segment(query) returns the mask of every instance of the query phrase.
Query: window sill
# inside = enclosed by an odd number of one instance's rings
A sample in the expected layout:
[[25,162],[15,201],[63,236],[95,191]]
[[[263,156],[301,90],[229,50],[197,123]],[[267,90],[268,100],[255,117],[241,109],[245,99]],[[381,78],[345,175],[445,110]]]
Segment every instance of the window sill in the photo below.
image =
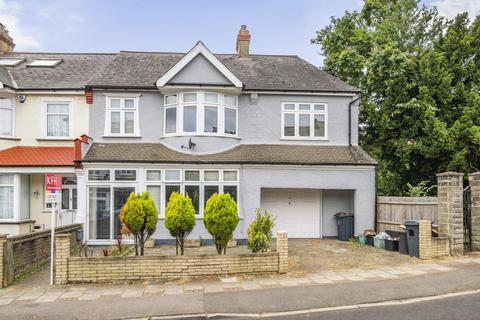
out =
[[138,139],[143,137],[139,135],[138,135],[103,135],[102,138],[129,138]]
[[72,141],[75,139],[68,137],[64,138],[56,137],[49,137],[47,138],[38,138],[35,140],[40,141]]
[[329,140],[328,137],[283,137],[279,140],[288,141],[327,141]]
[[8,140],[19,141],[23,140],[21,138],[13,137],[4,136],[0,136],[0,140]]
[[223,138],[227,138],[232,139],[241,140],[242,138],[236,135],[223,135],[205,134],[171,134],[167,135],[163,135],[160,139],[164,139],[174,137],[204,137]]

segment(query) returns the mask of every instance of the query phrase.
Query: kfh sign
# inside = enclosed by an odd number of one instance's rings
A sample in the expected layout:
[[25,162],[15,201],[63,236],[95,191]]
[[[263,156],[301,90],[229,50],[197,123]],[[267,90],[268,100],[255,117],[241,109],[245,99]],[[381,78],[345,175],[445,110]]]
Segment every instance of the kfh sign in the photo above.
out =
[[46,190],[52,192],[52,191],[61,190],[62,184],[62,176],[57,174],[53,174],[47,173],[45,178],[46,180]]

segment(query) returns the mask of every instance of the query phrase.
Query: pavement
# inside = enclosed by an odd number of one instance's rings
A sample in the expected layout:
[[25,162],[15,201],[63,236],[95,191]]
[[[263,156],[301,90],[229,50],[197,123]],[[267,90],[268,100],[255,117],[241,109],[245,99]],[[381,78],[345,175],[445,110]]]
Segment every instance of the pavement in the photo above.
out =
[[220,317],[274,315],[280,316],[286,312],[306,310],[307,313],[319,308],[328,308],[349,305],[355,305],[442,295],[448,293],[480,289],[480,257],[463,257],[454,260],[369,270],[355,269],[340,272],[328,271],[297,276],[287,275],[240,279],[229,277],[203,283],[167,284],[141,284],[104,286],[86,285],[39,288],[27,288],[20,286],[0,290],[0,314],[2,319],[116,319],[179,315],[187,315],[199,318],[215,316]]

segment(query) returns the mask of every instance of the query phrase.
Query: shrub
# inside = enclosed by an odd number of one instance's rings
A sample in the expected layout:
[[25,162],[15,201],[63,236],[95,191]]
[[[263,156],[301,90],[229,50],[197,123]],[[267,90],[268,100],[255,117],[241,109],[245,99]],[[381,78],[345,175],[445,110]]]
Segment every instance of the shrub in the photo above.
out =
[[214,193],[208,200],[204,211],[204,224],[207,230],[212,236],[218,254],[225,253],[228,242],[232,239],[234,231],[238,224],[239,219],[237,205],[236,203],[230,194],[218,194]]
[[184,255],[184,241],[188,236],[188,235],[193,229],[195,225],[195,210],[191,199],[188,195],[184,196],[174,191],[171,195],[166,208],[165,219],[165,227],[169,230],[171,235],[176,238],[176,253],[178,256],[178,248],[180,248],[181,255]]
[[272,240],[273,236],[273,229],[275,225],[275,219],[271,217],[270,213],[266,211],[262,214],[260,209],[256,209],[256,219],[249,225],[248,232],[248,246],[254,253],[259,252],[265,252],[271,249]]
[[126,228],[122,227],[121,232],[131,234],[134,236],[135,246],[135,252],[138,257],[139,253],[138,249],[140,246],[140,255],[144,256],[144,242],[155,232],[158,218],[158,212],[155,206],[154,200],[151,197],[149,192],[145,192],[138,194],[132,192],[122,209],[119,218]]

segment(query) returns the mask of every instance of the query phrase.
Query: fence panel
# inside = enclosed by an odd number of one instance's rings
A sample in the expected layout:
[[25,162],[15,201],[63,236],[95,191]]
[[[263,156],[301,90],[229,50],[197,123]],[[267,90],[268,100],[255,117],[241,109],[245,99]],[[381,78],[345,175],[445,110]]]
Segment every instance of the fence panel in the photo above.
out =
[[438,222],[437,218],[438,202],[437,197],[388,197],[382,196],[377,198],[377,233],[386,230],[400,230],[398,226],[406,220],[431,220],[436,225]]

